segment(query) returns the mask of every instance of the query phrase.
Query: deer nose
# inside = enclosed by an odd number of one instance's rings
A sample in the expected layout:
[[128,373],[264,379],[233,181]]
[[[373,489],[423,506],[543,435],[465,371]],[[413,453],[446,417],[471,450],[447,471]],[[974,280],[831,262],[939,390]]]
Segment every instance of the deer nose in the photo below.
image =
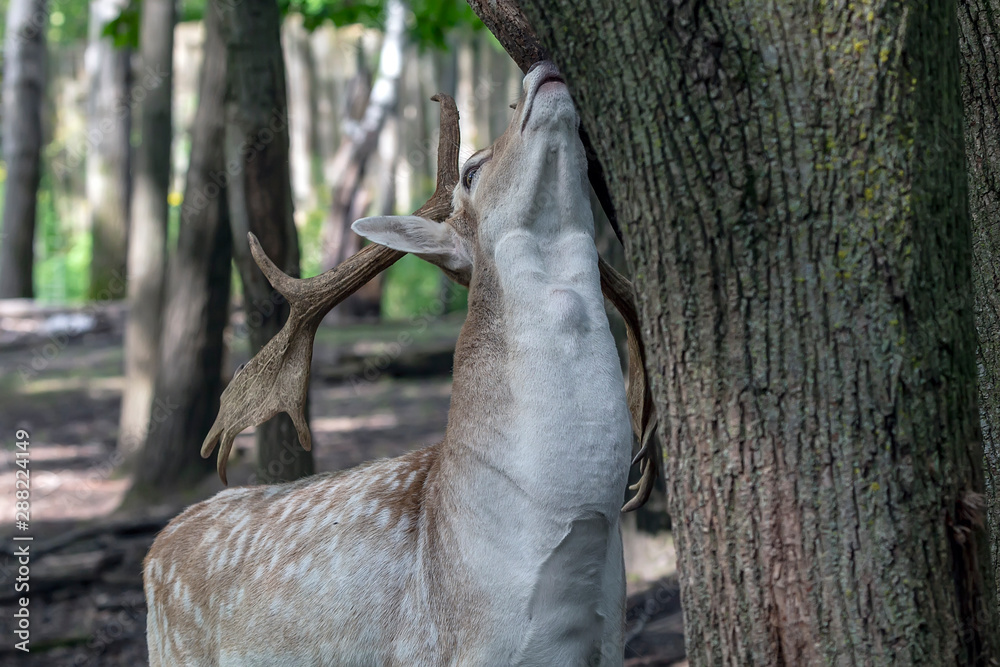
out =
[[531,65],[525,74],[525,79],[529,76],[537,69],[541,67],[551,71],[556,74],[559,73],[558,69],[552,61],[548,60],[540,60]]
[[[541,60],[532,64],[527,71],[524,77],[522,85],[525,93],[529,91],[533,82],[540,77],[544,78],[549,75],[559,76],[559,70],[551,60]],[[534,71],[541,69],[536,75]]]

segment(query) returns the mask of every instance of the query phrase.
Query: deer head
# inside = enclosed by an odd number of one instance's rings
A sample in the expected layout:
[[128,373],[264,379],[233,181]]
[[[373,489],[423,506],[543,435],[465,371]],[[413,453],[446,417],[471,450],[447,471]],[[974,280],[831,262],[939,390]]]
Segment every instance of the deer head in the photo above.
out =
[[[545,205],[548,193],[523,188],[531,179],[513,178],[525,164],[541,164],[536,153],[547,149],[532,137],[542,133],[552,136],[553,125],[564,125],[566,137],[575,136],[577,117],[568,95],[553,95],[549,89],[562,81],[552,63],[540,63],[525,79],[525,93],[506,132],[490,147],[473,155],[458,172],[459,128],[454,99],[440,94],[433,98],[442,105],[438,151],[438,186],[430,199],[411,216],[387,216],[358,220],[353,227],[356,232],[374,241],[339,266],[309,280],[290,278],[271,262],[251,233],[250,248],[257,264],[275,289],[289,301],[290,313],[284,328],[240,370],[222,394],[220,411],[200,451],[206,458],[221,441],[217,467],[221,479],[226,484],[226,465],[235,437],[244,429],[260,424],[281,411],[290,414],[304,448],[311,449],[311,437],[304,413],[315,332],[324,316],[335,306],[409,251],[435,264],[459,284],[469,286],[477,259],[488,256],[498,236],[506,231],[510,220],[525,218],[525,207]],[[642,445],[634,461],[641,462],[641,480],[632,488],[638,492],[624,507],[627,512],[646,503],[657,475],[659,454],[655,446],[652,402],[645,371],[645,361],[631,283],[605,262],[599,259],[602,291],[624,317],[627,329],[630,364],[628,396],[633,428]],[[585,176],[585,165],[573,164],[562,167]]]
[[[523,100],[515,108],[515,114],[506,131],[493,145],[474,154],[466,161],[453,196],[453,210],[447,219],[439,221],[419,216],[381,216],[357,220],[353,226],[355,232],[377,243],[405,252],[412,253],[437,265],[460,284],[468,285],[475,265],[493,259],[497,240],[512,233],[519,224],[533,224],[538,218],[538,210],[555,198],[544,187],[554,187],[529,173],[545,168],[550,142],[575,141],[577,117],[571,101],[554,66],[546,62],[537,64],[525,78]],[[586,172],[582,154],[569,150],[560,157],[574,163],[559,166],[575,177]],[[560,84],[562,94],[551,94],[550,84]]]
[[[551,62],[535,63],[524,79],[522,98],[506,131],[493,145],[472,155],[464,164],[453,198],[453,211],[443,222],[420,216],[381,216],[357,220],[352,227],[355,232],[375,242],[403,252],[409,252],[437,265],[458,283],[468,286],[477,263],[493,257],[497,240],[525,221],[532,225],[538,218],[537,209],[556,198],[539,186],[542,181],[523,171],[541,169],[552,141],[577,141],[578,118],[558,71]],[[636,509],[648,500],[658,469],[659,454],[655,447],[652,399],[646,379],[644,347],[638,334],[638,320],[631,284],[601,258],[599,265],[603,291],[624,318],[627,328],[630,376],[628,395],[634,430],[642,445],[634,461],[641,462],[641,479],[633,489],[638,492],[625,506],[625,511]],[[585,180],[586,166],[582,152],[559,152],[560,159],[574,161],[556,167]]]

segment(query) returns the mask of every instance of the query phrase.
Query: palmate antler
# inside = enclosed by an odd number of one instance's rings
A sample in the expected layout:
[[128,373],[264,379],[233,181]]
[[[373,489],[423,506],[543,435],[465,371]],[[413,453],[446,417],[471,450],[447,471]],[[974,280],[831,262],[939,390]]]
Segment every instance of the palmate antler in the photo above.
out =
[[[236,436],[245,429],[262,423],[282,411],[291,417],[301,443],[306,450],[311,450],[311,436],[305,412],[314,339],[319,324],[329,311],[406,254],[377,244],[368,245],[336,267],[316,277],[305,279],[292,278],[279,269],[267,256],[252,232],[248,237],[254,260],[271,284],[289,303],[290,311],[284,326],[235,376],[222,394],[219,413],[201,447],[201,455],[206,458],[221,441],[217,465],[220,480],[227,484],[226,465]],[[460,139],[457,108],[451,96],[439,94],[431,98],[441,104],[436,191],[414,214],[440,222],[450,215],[452,207],[452,191],[458,180],[458,163]]]

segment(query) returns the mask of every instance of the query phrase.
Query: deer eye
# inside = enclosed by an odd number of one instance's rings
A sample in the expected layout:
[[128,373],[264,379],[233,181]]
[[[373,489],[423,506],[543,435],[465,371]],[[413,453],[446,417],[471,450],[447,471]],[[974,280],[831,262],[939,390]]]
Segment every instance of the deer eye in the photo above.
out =
[[462,185],[467,191],[471,189],[473,183],[483,163],[481,163],[474,165],[466,170],[462,177]]

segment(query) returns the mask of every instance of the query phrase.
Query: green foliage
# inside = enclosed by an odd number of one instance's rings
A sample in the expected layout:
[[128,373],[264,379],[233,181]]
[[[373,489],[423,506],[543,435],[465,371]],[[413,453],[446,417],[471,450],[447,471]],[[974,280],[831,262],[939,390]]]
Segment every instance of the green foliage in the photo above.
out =
[[[464,0],[409,0],[407,3],[413,15],[409,25],[410,40],[423,47],[430,46],[446,49],[446,36],[453,28],[466,27],[479,30],[485,27]],[[327,22],[340,26],[356,24],[379,29],[383,28],[385,0],[277,0],[281,14],[297,13],[302,15],[307,30],[312,30]],[[112,38],[117,47],[137,48],[142,0],[131,0],[119,15],[104,27],[103,34]],[[180,6],[179,21],[200,21],[210,0],[185,0]],[[84,11],[84,26],[86,21],[86,3],[81,0],[70,0],[82,4]]]
[[76,43],[86,39],[89,16],[89,3],[83,0],[68,0],[54,7],[50,3],[49,24],[47,38],[50,44],[54,46]]
[[90,233],[73,233],[62,225],[54,200],[53,190],[47,176],[43,174],[38,194],[35,252],[36,257],[33,275],[36,297],[39,301],[57,303],[81,302],[85,300],[89,289],[89,283],[92,237]]
[[383,288],[382,313],[386,319],[402,319],[429,312],[439,302],[441,281],[439,269],[412,255],[406,255],[387,271]]
[[[483,29],[483,25],[464,0],[409,0],[408,5],[413,15],[409,25],[410,40],[420,45],[446,48],[446,36],[450,30],[460,27],[469,27],[475,30]],[[383,27],[385,5],[384,0],[277,0],[282,14],[297,13],[302,15],[307,30],[312,30],[327,22],[340,26],[356,24],[379,29]],[[119,15],[104,27],[103,34],[112,38],[116,46],[134,48],[138,47],[139,25],[142,0],[130,0]],[[203,16],[208,0],[187,0],[181,5],[179,21],[200,20]]]
[[477,31],[485,29],[484,25],[465,0],[410,0],[409,5],[415,19],[409,27],[411,40],[421,46],[431,45],[445,50],[447,33],[454,28],[466,27]]
[[[422,46],[434,46],[442,49],[446,47],[446,35],[452,29],[460,27],[470,27],[475,30],[483,29],[483,25],[464,0],[409,0],[408,5],[413,15],[409,26],[410,40]],[[304,26],[311,31],[328,21],[338,26],[356,24],[382,29],[384,17],[384,0],[277,0],[283,13],[300,13],[304,19]]]
[[311,277],[321,273],[322,261],[322,232],[325,216],[324,209],[314,209],[306,214],[306,222],[299,231],[301,276],[306,277]]
[[[446,47],[446,36],[451,29],[466,27],[475,30],[483,29],[483,25],[464,0],[409,0],[407,3],[412,13],[409,29],[410,39],[421,46]],[[382,28],[384,16],[384,0],[277,0],[283,14],[298,13],[303,16],[305,25],[310,31],[328,21],[338,26],[360,24],[374,28]],[[66,44],[86,39],[89,16],[89,0],[63,0],[57,4],[50,5],[48,39],[51,44]],[[130,0],[119,15],[103,27],[102,33],[111,38],[118,47],[136,48],[138,44],[142,0]],[[202,19],[209,0],[184,0],[180,3],[178,21],[197,21]],[[8,0],[0,0],[0,34],[4,31]]]
[[[382,316],[389,320],[405,320],[426,314],[437,315],[466,309],[467,290],[452,286],[442,291],[443,277],[440,269],[409,254],[384,273]],[[324,207],[307,213],[305,223],[299,230],[301,275],[308,278],[322,272],[322,232],[326,216]],[[443,295],[446,302],[441,304]]]
[[440,269],[412,255],[406,255],[386,272],[383,288],[382,315],[387,320],[402,320],[424,315],[440,316],[446,313],[465,309],[467,304],[467,290],[446,280]]
[[[50,45],[56,46],[80,41],[86,39],[89,13],[89,0],[62,0],[57,3],[50,2],[48,6],[48,31],[46,36]],[[6,18],[9,0],[0,0],[0,34],[6,34]]]
[[[89,232],[73,230],[61,221],[58,209],[59,188],[44,170],[39,192],[34,281],[38,299],[49,302],[79,302],[86,299],[89,283],[92,238]],[[464,288],[442,289],[443,280],[439,269],[412,256],[407,256],[386,273],[382,314],[388,319],[405,319],[424,314],[439,314],[465,309],[466,295]],[[479,30],[483,25],[463,0],[405,0],[411,12],[408,28],[411,41],[423,47],[446,48],[446,35],[455,28]],[[327,22],[337,25],[361,24],[373,28],[382,28],[386,0],[277,0],[283,13],[294,12],[302,14],[307,28],[313,29]],[[52,45],[77,43],[86,39],[89,17],[89,0],[62,0],[49,6],[48,38]],[[300,231],[302,276],[311,276],[321,272],[321,234],[327,206],[325,190],[321,190],[319,209],[309,213]],[[127,6],[101,30],[119,47],[138,47],[142,0],[129,0]],[[179,21],[201,20],[210,0],[182,0],[179,6]],[[179,209],[172,201],[169,228],[169,247],[175,247],[179,220]],[[0,0],[0,30],[4,27],[8,0]],[[3,198],[3,178],[0,170],[0,206]],[[239,276],[234,270],[234,289],[239,290]]]
[[141,0],[129,0],[128,4],[122,9],[118,16],[105,25],[102,31],[103,35],[111,38],[115,47],[137,49],[139,39],[139,27],[141,11]]
[[384,3],[380,0],[340,1],[318,0],[278,0],[279,7],[283,15],[291,13],[298,13],[303,15],[305,29],[312,30],[329,21],[335,25],[340,26],[360,23],[369,27],[381,27]]
[[191,21],[199,21],[203,18],[207,0],[183,0],[178,10],[178,21],[182,22]]

